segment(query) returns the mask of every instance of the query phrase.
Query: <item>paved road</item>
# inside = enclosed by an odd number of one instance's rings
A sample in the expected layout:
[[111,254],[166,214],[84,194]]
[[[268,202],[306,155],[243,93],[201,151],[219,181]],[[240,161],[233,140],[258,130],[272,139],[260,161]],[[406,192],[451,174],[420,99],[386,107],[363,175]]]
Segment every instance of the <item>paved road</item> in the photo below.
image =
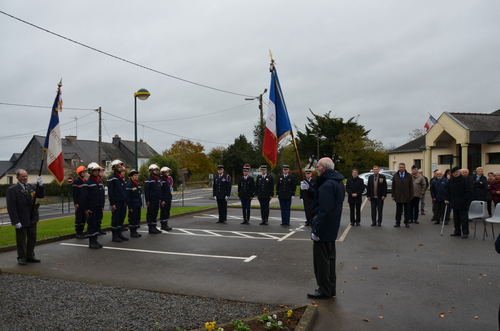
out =
[[[308,229],[303,227],[303,213],[293,211],[290,229],[280,226],[279,210],[271,211],[270,226],[259,226],[258,210],[252,210],[250,225],[241,225],[240,209],[230,208],[228,224],[215,224],[217,216],[213,211],[171,219],[170,224],[175,230],[159,235],[150,235],[144,232],[142,238],[122,243],[111,243],[109,235],[101,238],[105,248],[97,251],[88,249],[85,240],[72,239],[38,246],[36,250],[43,263],[24,267],[16,265],[16,252],[0,253],[0,268],[4,271],[166,292],[256,302],[262,302],[292,305],[311,302],[305,295],[315,288],[311,246]],[[394,203],[387,201],[383,227],[369,227],[369,205],[364,206],[361,227],[349,227],[347,203],[344,212],[337,249],[337,298],[333,300],[317,300],[319,315],[313,330],[496,330],[500,288],[500,256],[495,252],[491,235],[483,242],[482,237],[465,239],[450,237],[451,226],[447,226],[441,238],[439,226],[430,223],[430,216],[421,216],[421,224],[408,228],[393,228]],[[297,198],[293,204],[301,203]]]

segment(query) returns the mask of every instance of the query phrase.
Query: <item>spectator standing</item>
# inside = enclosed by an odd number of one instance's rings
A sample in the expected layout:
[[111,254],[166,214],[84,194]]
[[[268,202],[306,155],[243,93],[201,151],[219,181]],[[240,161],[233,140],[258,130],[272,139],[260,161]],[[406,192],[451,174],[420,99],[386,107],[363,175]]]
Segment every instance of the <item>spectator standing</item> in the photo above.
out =
[[403,212],[404,214],[404,223],[406,228],[409,228],[410,202],[414,195],[413,180],[411,175],[406,170],[405,162],[398,165],[398,172],[394,174],[392,185],[392,200],[396,202],[396,214],[395,218],[396,222],[395,227],[400,227]]
[[353,225],[360,226],[361,212],[362,194],[364,190],[364,183],[362,179],[358,175],[358,169],[353,169],[351,178],[347,179],[346,186],[346,191],[348,195],[348,202],[350,209],[350,224]]
[[336,258],[335,241],[337,237],[342,214],[343,202],[345,194],[342,182],[344,178],[342,175],[334,170],[334,162],[329,158],[321,158],[317,165],[317,169],[319,176],[316,182],[316,189],[310,188],[306,181],[301,181],[301,190],[308,190],[309,197],[313,198],[312,211],[311,239],[313,240],[313,259],[315,276],[318,288],[312,293],[308,293],[307,296],[314,299],[328,299],[336,295],[336,275],[335,268]]
[[425,182],[426,183],[424,192],[421,199],[420,200],[420,207],[421,215],[425,215],[425,199],[426,193],[429,188],[430,184],[429,179],[425,176],[423,175],[423,171],[422,169],[418,169],[418,174],[422,176],[424,178]]
[[[300,190],[300,197],[302,204],[303,204],[306,218],[305,226],[311,226],[310,207],[311,209],[310,204],[308,206],[307,201],[309,199],[306,199],[305,194],[307,194],[307,191]],[[316,179],[312,177],[312,172],[309,168],[305,172],[305,179],[304,179],[313,190],[315,187]]]
[[254,196],[255,190],[255,182],[253,177],[249,175],[250,169],[250,165],[245,164],[243,168],[243,176],[240,177],[238,183],[238,196],[240,199],[242,206],[242,212],[244,221],[240,224],[246,224],[246,225],[250,224],[249,222],[250,218],[251,202]]
[[35,257],[34,249],[36,244],[37,234],[37,225],[39,218],[38,206],[34,204],[33,197],[43,198],[45,194],[41,176],[37,177],[38,190],[34,185],[28,183],[28,173],[23,169],[19,169],[15,172],[18,183],[8,188],[6,194],[6,200],[8,213],[12,224],[15,228],[16,235],[17,255],[18,264],[23,266],[29,263],[39,263],[42,261]]
[[291,204],[292,200],[295,195],[296,186],[295,177],[289,174],[289,165],[283,165],[282,175],[278,176],[276,187],[276,193],[278,197],[280,205],[281,215],[282,220],[281,222],[281,226],[290,226],[290,220]]
[[376,225],[381,226],[383,213],[384,201],[387,195],[387,183],[385,175],[380,174],[380,170],[378,166],[374,164],[373,169],[373,175],[370,175],[368,179],[367,191],[366,195],[371,204],[371,216],[372,222],[371,227]]
[[412,175],[414,194],[413,192],[413,197],[410,202],[410,216],[409,223],[419,224],[418,220],[419,214],[419,203],[425,192],[426,183],[424,178],[418,173],[418,169],[414,164],[411,169]]
[[455,167],[451,170],[452,176],[448,184],[445,203],[451,202],[453,210],[454,232],[451,236],[462,236],[462,238],[468,238],[469,231],[468,224],[468,209],[472,196],[472,188],[468,179],[463,176],[459,167]]
[[491,195],[495,206],[500,202],[500,172],[495,172],[494,175],[494,179],[491,183],[490,181],[490,187],[489,191]]
[[492,182],[495,180],[493,172],[488,172],[487,176],[488,184],[488,194],[489,194],[487,202],[487,208],[489,216],[490,218],[492,215],[492,196],[489,191],[491,182]]
[[484,175],[484,170],[482,167],[478,167],[477,169],[476,167],[476,173],[473,179],[474,186],[473,187],[473,200],[485,201],[489,201],[488,200],[490,196],[488,191],[488,187],[489,183],[487,179]]
[[[435,171],[435,176],[431,182],[430,189],[433,207],[433,216],[432,221],[434,221],[434,224],[440,224],[441,220],[445,217],[444,213],[446,208],[445,200],[446,198],[446,193],[448,182],[448,178],[444,176],[440,170]],[[448,224],[448,221],[445,221],[445,224]]]
[[255,194],[259,200],[261,212],[261,221],[260,225],[268,225],[269,211],[269,206],[271,198],[274,196],[274,184],[273,177],[267,174],[267,165],[262,165],[260,169],[261,169],[261,174],[257,176],[256,190]]

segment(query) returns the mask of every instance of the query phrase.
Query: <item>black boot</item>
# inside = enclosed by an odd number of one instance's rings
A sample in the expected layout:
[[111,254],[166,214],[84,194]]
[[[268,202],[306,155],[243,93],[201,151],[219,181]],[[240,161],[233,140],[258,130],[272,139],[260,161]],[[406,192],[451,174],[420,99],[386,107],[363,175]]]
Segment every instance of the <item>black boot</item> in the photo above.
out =
[[74,236],[78,239],[85,239],[87,238],[86,235],[83,234],[83,230],[81,229],[76,229],[76,236]]
[[143,236],[137,232],[137,228],[130,228],[130,233],[131,231],[130,237],[137,238],[139,238]]
[[115,229],[110,230],[112,231],[112,242],[122,242],[122,241],[118,236],[118,231],[119,230]]
[[173,229],[172,228],[168,226],[168,220],[164,220],[166,221],[161,221],[161,230],[169,231]]
[[119,240],[120,238],[123,241],[129,241],[129,238],[128,238],[124,236],[123,237],[122,231],[123,231],[122,229],[118,229],[117,232]]
[[242,210],[243,220],[243,222],[239,224],[247,224],[247,219],[246,210]]
[[157,229],[156,225],[150,224],[148,225],[149,229],[148,233],[151,234],[160,234],[161,232],[161,231]]
[[247,223],[245,224],[251,224],[249,223],[250,219],[250,209],[249,209],[247,210],[246,211],[246,215]]
[[98,249],[100,248],[98,244],[97,243],[97,238],[96,236],[93,236],[89,237],[89,248],[94,249]]
[[259,224],[262,225],[268,225],[269,210],[267,210],[262,212],[262,219],[263,219],[261,223]]

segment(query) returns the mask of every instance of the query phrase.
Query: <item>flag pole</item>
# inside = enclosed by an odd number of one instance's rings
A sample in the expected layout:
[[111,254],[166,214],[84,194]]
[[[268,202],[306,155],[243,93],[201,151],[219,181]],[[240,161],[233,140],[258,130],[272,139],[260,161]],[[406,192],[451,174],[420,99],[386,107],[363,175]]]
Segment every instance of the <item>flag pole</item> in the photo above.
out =
[[[300,180],[301,181],[305,180],[304,179],[301,163],[299,154],[295,138],[293,133],[293,129],[291,129],[290,132],[291,137],[293,144],[297,163],[299,168]],[[285,109],[285,110],[288,115],[288,111],[284,100],[281,89],[277,79],[274,79],[275,84],[282,104]],[[307,190],[302,190],[300,191],[305,191],[303,195],[306,202],[306,207],[311,218],[311,213],[309,197],[308,198]],[[272,52],[270,52],[271,62],[271,64],[273,68],[275,67],[275,63],[272,54]],[[273,69],[272,74],[274,75],[277,73]]]

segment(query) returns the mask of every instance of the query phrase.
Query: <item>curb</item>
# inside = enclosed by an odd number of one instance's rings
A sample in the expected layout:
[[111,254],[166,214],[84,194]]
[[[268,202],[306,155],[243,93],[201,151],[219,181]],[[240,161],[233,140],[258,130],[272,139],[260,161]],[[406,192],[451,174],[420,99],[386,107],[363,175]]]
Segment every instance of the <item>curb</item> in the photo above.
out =
[[[65,240],[73,238],[76,236],[76,233],[70,233],[72,234],[67,234],[41,239],[36,241],[36,245],[46,244],[62,240]],[[186,216],[205,212],[215,210],[217,210],[217,207],[208,208],[201,210],[191,211],[179,214],[171,215],[170,219]],[[5,246],[0,247],[0,253],[1,253],[18,249],[16,243],[11,245]],[[111,226],[102,228],[103,231],[111,231]],[[144,220],[139,223],[142,224],[148,223]]]
[[[304,304],[302,305],[297,305],[287,308],[287,309],[271,311],[269,314],[272,315],[281,312],[286,312],[291,309],[292,310],[301,308],[306,307],[306,309],[301,318],[294,331],[311,331],[318,313],[317,310],[318,310],[316,306],[309,304]],[[245,322],[250,320],[259,319],[261,315],[258,315],[243,319]],[[216,326],[222,328],[229,326],[228,325],[231,323],[226,323],[222,324]],[[205,327],[202,328],[194,329],[190,331],[206,331]]]

